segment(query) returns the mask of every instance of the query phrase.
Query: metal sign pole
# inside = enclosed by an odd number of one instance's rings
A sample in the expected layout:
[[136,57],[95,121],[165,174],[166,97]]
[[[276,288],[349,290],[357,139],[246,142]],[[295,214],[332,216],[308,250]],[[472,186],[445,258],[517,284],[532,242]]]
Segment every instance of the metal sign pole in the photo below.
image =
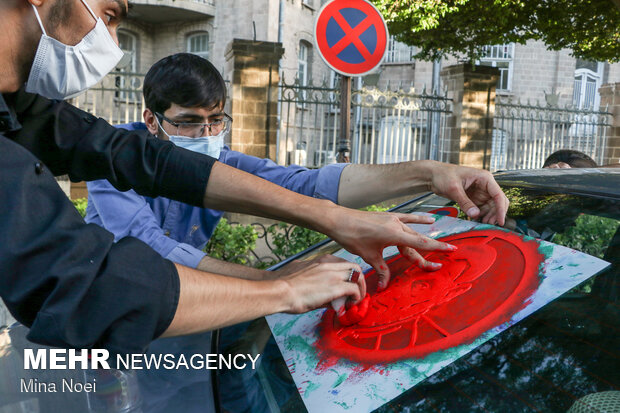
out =
[[351,130],[351,88],[352,80],[350,76],[344,76],[341,78],[340,99],[340,138],[337,158],[337,162],[342,163],[346,163],[350,162],[351,144],[350,136]]

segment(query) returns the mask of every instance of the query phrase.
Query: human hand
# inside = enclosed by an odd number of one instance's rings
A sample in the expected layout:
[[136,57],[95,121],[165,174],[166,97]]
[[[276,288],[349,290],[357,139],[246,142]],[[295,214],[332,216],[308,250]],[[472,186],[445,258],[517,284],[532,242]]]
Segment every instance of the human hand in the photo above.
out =
[[504,225],[509,202],[490,172],[485,170],[435,162],[431,165],[430,189],[436,194],[450,199],[458,203],[460,207],[470,218],[479,219],[484,223]]
[[352,269],[361,273],[361,269],[358,265],[336,257],[328,255],[308,262],[298,262],[294,263],[295,272],[284,275],[278,279],[288,284],[289,307],[291,313],[303,313],[323,306],[340,297],[349,297],[354,304],[358,303],[366,294],[365,277],[358,276],[356,282],[348,281]]
[[376,270],[379,281],[378,287],[380,291],[387,286],[390,278],[390,271],[383,257],[383,249],[392,245],[397,246],[401,254],[424,270],[432,271],[440,269],[442,264],[426,261],[416,250],[435,251],[454,251],[456,247],[433,239],[418,233],[406,225],[410,223],[429,224],[435,221],[432,217],[409,214],[400,214],[380,212],[369,212],[340,208],[337,212],[334,227],[324,232],[350,252],[359,256]]

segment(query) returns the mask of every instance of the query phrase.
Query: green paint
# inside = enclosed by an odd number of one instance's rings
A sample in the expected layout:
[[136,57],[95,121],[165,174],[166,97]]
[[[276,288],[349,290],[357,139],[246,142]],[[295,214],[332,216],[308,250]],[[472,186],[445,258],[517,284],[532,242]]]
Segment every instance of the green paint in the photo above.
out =
[[320,387],[320,385],[312,382],[310,382],[306,388],[304,392],[304,398],[307,398],[311,392],[312,392]]
[[551,244],[545,244],[541,243],[537,251],[546,257],[544,258],[548,258],[552,256],[554,250],[554,246]]
[[564,267],[562,266],[557,267],[552,269],[553,271],[557,271],[560,270],[560,271],[564,269]]
[[279,325],[274,326],[273,331],[274,335],[281,335],[288,334],[289,331],[299,318],[295,317],[290,321],[283,325],[277,324]]
[[545,258],[546,259],[542,260],[539,266],[539,275],[538,273],[539,282],[542,283],[545,278],[545,266],[544,264],[545,260],[552,256],[553,252],[554,252],[554,248],[553,244],[546,244],[546,245],[541,242],[538,248],[538,252],[544,256]]
[[488,224],[480,224],[475,227],[471,230],[487,230],[491,229],[509,233],[513,231],[511,231],[505,228],[492,225]]
[[348,377],[347,374],[342,374],[341,376],[340,374],[332,386],[332,388],[336,388],[337,387],[344,382],[347,378]]
[[380,395],[378,386],[374,384],[371,384],[368,386],[371,391],[371,394],[367,393],[367,397],[368,397],[374,400],[381,400],[386,403],[387,399]]
[[287,338],[284,343],[288,351],[292,351],[298,353],[302,353],[306,356],[302,358],[307,363],[309,368],[315,369],[319,361],[315,349],[310,345],[300,336],[295,335]]
[[336,402],[338,401],[334,402],[334,403],[340,406],[346,410],[348,410],[352,408],[354,406],[349,405],[345,402]]
[[570,266],[568,267],[578,267],[579,265],[580,264],[570,263],[566,265]]

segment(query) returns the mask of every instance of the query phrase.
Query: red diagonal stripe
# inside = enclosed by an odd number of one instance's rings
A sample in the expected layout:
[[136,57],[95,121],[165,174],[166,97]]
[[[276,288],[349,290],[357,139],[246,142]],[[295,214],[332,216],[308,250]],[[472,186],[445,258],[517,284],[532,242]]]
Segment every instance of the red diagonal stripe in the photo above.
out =
[[351,28],[346,20],[339,12],[334,14],[334,18],[346,35],[329,50],[336,56],[352,43],[356,46],[358,50],[366,60],[372,56],[371,54],[363,43],[359,38],[360,35],[364,33],[367,29],[373,25],[370,17],[367,17],[354,28]]

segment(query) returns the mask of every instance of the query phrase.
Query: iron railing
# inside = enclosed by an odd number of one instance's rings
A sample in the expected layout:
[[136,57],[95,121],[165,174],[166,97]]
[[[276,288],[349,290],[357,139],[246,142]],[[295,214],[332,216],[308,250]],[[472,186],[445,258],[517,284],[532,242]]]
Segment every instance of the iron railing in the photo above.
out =
[[142,90],[144,75],[139,73],[118,72],[107,75],[103,80],[83,94],[73,99],[72,103],[77,107],[99,117],[105,118],[110,123],[115,125],[142,121],[142,115],[144,108],[144,103],[142,95]]
[[491,171],[502,170],[540,168],[549,155],[559,149],[571,149],[583,152],[599,163],[603,160],[606,143],[606,130],[610,124],[611,114],[605,110],[577,109],[569,105],[564,107],[517,102],[507,99],[498,98],[495,107],[494,127],[491,160]]
[[[443,159],[442,144],[446,128],[446,116],[451,113],[451,101],[443,94],[428,94],[425,90],[418,94],[411,88],[395,90],[364,86],[352,90],[351,136],[351,163],[379,164],[420,159]],[[278,164],[296,164],[309,167],[320,167],[335,161],[339,145],[340,91],[338,85],[329,85],[326,81],[319,85],[302,85],[298,80],[288,85],[283,76],[279,87],[280,127],[278,135]]]
[[[104,79],[81,95],[71,100],[73,105],[96,116],[104,118],[112,125],[116,125],[143,121],[142,115],[145,107],[143,96],[143,84],[145,75],[140,73],[120,72],[107,74]],[[227,91],[227,97],[229,96],[230,86],[230,80],[225,80]],[[227,105],[231,100],[227,98]]]

